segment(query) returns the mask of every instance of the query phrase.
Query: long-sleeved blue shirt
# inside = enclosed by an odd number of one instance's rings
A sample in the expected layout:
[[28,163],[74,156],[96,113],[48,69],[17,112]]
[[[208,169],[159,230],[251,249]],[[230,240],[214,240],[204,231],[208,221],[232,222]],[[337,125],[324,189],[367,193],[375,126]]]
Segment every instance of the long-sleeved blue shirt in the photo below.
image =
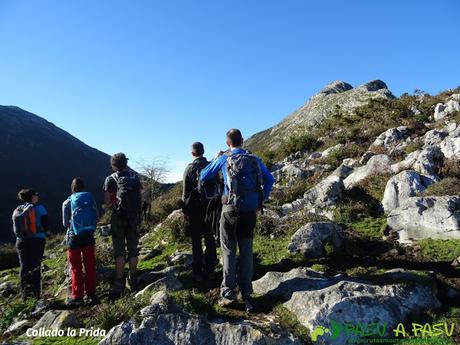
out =
[[[224,194],[228,194],[227,175],[226,166],[226,162],[228,155],[224,154],[213,160],[208,166],[207,166],[202,170],[200,175],[200,179],[204,182],[213,178],[221,171],[223,176],[225,185]],[[264,196],[267,200],[275,180],[267,168],[259,158],[257,158],[260,166],[263,178],[263,186]],[[232,154],[244,154],[248,152],[241,148],[235,148],[231,150]]]

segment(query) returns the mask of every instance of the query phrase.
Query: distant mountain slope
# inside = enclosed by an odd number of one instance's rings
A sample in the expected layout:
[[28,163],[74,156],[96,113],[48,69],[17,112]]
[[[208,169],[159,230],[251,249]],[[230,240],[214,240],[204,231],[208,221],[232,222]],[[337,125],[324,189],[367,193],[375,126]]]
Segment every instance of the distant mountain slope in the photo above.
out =
[[49,212],[53,231],[61,230],[60,221],[60,209],[62,201],[69,195],[70,183],[73,177],[80,176],[85,180],[88,190],[94,193],[100,205],[102,197],[101,189],[105,177],[110,171],[110,161],[108,155],[88,146],[68,133],[42,118],[15,106],[0,106],[0,160],[2,168],[0,170],[0,242],[12,240],[10,218],[13,209],[18,203],[16,195],[20,188],[27,187],[36,189],[40,195],[40,201],[45,205]]
[[338,107],[344,111],[349,111],[365,103],[370,99],[381,98],[394,98],[393,94],[389,91],[386,84],[382,81],[378,80],[374,80],[354,88],[348,83],[341,81],[336,81],[329,84],[318,93],[314,95],[301,107],[296,111],[284,119],[278,124],[270,128],[255,134],[246,141],[246,146],[250,149],[256,151],[263,149],[273,149],[278,147],[284,139],[305,129],[320,123],[325,118]]

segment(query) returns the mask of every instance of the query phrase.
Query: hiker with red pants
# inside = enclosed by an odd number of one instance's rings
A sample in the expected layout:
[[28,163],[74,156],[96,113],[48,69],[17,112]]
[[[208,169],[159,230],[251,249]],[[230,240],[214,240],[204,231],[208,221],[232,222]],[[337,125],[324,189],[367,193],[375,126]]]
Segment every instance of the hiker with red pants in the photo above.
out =
[[94,232],[96,228],[98,217],[98,212],[97,205],[94,198],[91,193],[84,191],[84,183],[82,179],[77,177],[72,181],[71,188],[72,195],[63,203],[62,209],[63,219],[63,224],[67,229],[66,241],[68,248],[67,254],[70,267],[72,284],[71,289],[71,296],[67,299],[66,304],[71,307],[79,307],[85,304],[84,296],[86,299],[86,304],[91,305],[98,304],[99,301],[96,295],[96,278],[95,245]]

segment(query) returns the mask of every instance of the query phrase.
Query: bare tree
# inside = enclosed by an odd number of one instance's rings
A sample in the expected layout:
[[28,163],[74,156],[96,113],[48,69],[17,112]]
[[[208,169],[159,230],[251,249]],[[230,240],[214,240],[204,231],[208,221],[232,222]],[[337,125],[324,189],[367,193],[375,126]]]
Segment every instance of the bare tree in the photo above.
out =
[[137,164],[140,173],[142,177],[144,189],[144,200],[150,202],[152,201],[161,194],[161,187],[169,171],[166,167],[165,161],[160,159],[155,159],[152,161],[143,161]]

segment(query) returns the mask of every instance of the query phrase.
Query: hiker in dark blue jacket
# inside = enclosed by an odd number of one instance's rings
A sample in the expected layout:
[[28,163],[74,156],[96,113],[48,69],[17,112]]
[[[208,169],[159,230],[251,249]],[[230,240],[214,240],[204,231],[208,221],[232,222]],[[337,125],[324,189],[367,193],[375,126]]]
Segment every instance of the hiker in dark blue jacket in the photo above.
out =
[[[239,288],[247,311],[251,311],[250,295],[252,294],[253,258],[253,234],[256,221],[256,211],[262,208],[262,202],[268,198],[274,182],[274,178],[260,159],[242,148],[243,140],[241,133],[238,129],[230,129],[227,133],[226,143],[231,150],[224,152],[219,152],[218,156],[201,172],[200,179],[204,182],[215,177],[221,171],[223,176],[225,187],[222,199],[223,206],[220,223],[220,233],[223,261],[223,280],[221,286],[221,298],[218,304],[225,306],[233,303],[236,299],[235,289],[237,284],[235,277],[239,277]],[[237,275],[236,262],[236,251],[237,245],[240,253],[239,270]]]

